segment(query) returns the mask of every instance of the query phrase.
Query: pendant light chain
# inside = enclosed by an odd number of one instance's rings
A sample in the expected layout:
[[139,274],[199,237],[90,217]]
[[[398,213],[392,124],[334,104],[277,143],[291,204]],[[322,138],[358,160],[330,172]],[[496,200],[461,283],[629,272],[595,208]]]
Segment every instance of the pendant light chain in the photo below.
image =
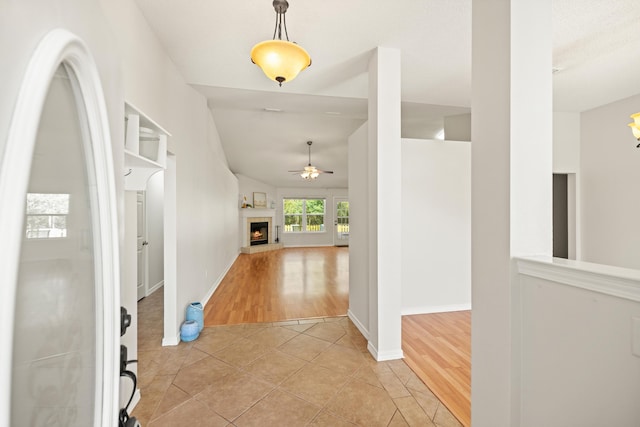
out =
[[282,15],[282,19],[284,24],[284,28],[285,32],[286,40],[289,41],[288,32],[287,33],[286,18],[286,14],[283,13]]
[[280,15],[276,10],[276,19],[275,24],[274,31],[272,39],[275,40],[276,38],[277,31],[279,27]]
[[276,9],[276,22],[274,30],[273,40],[276,40],[276,35],[278,40],[282,40],[282,27],[284,27],[286,41],[289,41],[288,33],[286,25],[286,14],[283,12]]

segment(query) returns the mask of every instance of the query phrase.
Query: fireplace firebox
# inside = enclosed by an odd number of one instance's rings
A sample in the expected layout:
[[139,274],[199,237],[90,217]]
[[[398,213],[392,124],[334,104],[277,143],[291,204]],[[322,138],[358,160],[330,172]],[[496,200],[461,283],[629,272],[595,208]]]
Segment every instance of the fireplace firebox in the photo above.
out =
[[250,246],[260,245],[264,244],[268,244],[268,228],[269,230],[268,222],[252,222],[250,225]]

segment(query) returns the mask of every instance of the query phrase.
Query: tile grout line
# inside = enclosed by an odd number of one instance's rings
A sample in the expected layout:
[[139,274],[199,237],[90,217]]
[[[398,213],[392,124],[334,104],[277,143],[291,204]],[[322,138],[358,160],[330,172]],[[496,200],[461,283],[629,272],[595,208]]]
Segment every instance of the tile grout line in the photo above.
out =
[[[176,361],[181,360],[177,373],[173,374],[169,387],[174,386],[189,396],[187,400],[155,418],[151,418],[147,421],[154,421],[171,413],[193,399],[219,416],[231,425],[258,404],[271,396],[277,391],[300,400],[319,410],[304,425],[308,425],[319,419],[323,412],[342,421],[352,422],[328,409],[329,403],[349,385],[356,381],[369,385],[365,380],[357,377],[361,370],[369,367],[365,358],[370,355],[359,346],[352,338],[353,334],[349,327],[341,321],[349,316],[327,316],[305,319],[295,319],[278,322],[273,322],[227,325],[213,325],[204,327],[214,329],[218,327],[243,325],[242,329],[248,331],[253,328],[257,329],[246,334],[237,334],[229,332],[233,337],[220,351],[231,346],[241,339],[252,341],[251,337],[257,338],[256,335],[265,330],[279,328],[286,329],[296,333],[276,346],[271,346],[248,363],[237,366],[197,347],[197,342],[188,348],[184,356],[172,356],[163,363],[175,357]],[[181,369],[191,365],[186,363],[195,349],[238,372],[260,381],[265,382],[272,388],[263,396],[253,402],[232,420],[227,419],[206,403],[197,399],[197,394],[193,396],[187,391],[173,383]],[[341,385],[335,388],[327,401],[319,405],[282,387],[287,381],[304,369],[314,365],[318,358],[331,349],[354,351],[362,357],[362,362],[359,367],[346,376],[347,380]],[[301,363],[300,367],[284,376],[276,383],[248,371],[248,368],[262,358],[271,353],[293,358]],[[303,359],[296,355],[287,353],[279,348],[300,336],[304,336],[328,343],[328,346],[324,348],[309,360]],[[409,393],[409,397],[414,400],[426,417],[437,426],[435,419],[441,408],[442,403],[438,400],[433,419],[417,401],[412,388],[407,387],[411,377],[404,381],[401,377],[402,371],[393,368],[391,364],[385,364],[393,376]],[[307,333],[317,325],[335,323],[342,330],[343,334],[335,340],[330,340]],[[380,384],[395,408],[388,423],[398,414],[408,423],[398,405],[382,382]],[[154,415],[169,389],[168,387],[155,404],[151,416]],[[298,331],[285,327],[310,324],[312,325],[303,331]],[[406,363],[404,364],[418,379],[424,383]],[[379,374],[374,370],[375,378],[379,381]],[[333,370],[317,363],[316,366]],[[155,373],[152,382],[160,375]],[[337,344],[346,337],[345,343]],[[263,325],[257,327],[247,325]],[[325,319],[337,319],[330,321]],[[156,350],[146,350],[152,352]],[[224,377],[232,374],[228,373]]]

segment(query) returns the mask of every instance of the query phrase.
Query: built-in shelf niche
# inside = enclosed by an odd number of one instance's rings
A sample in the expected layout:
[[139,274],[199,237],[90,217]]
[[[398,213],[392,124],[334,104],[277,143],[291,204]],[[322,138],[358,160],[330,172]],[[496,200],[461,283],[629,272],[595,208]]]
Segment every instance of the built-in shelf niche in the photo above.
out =
[[167,150],[167,138],[172,135],[131,104],[125,102],[125,190],[144,190],[150,176],[156,172],[166,168]]

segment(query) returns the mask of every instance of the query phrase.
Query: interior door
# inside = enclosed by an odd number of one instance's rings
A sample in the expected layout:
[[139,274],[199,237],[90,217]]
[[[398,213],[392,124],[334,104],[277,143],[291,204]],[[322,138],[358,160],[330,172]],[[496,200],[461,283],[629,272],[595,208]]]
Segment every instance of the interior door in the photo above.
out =
[[334,219],[334,246],[349,246],[349,202],[347,198],[337,197],[334,200]]
[[143,298],[147,295],[147,270],[147,251],[148,243],[146,240],[146,210],[145,193],[139,190],[137,193],[137,299],[139,300]]
[[117,214],[111,149],[106,110],[97,71],[84,43],[66,30],[54,30],[45,37],[34,53],[24,78],[0,166],[0,233],[4,241],[0,267],[0,332],[6,339],[0,358],[0,426],[114,426],[118,415],[118,360],[116,343],[119,338],[119,282]]

